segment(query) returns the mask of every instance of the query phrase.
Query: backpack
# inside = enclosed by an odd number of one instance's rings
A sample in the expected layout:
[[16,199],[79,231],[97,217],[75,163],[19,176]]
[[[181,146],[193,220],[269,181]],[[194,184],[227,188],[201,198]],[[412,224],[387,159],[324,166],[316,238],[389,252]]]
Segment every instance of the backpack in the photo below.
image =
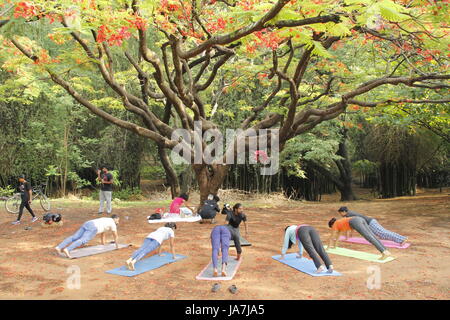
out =
[[161,219],[161,214],[157,213],[155,213],[151,215],[148,217],[148,220],[154,220]]

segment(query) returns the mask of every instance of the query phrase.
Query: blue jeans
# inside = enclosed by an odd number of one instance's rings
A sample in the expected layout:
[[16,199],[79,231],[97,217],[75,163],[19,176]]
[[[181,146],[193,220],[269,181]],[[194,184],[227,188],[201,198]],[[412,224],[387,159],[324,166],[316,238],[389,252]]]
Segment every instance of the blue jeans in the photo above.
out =
[[137,261],[143,258],[144,256],[158,248],[160,246],[159,242],[154,239],[150,238],[146,238],[143,243],[141,247],[134,252],[131,257],[131,259]]
[[213,267],[217,269],[218,259],[218,254],[220,247],[222,252],[222,263],[228,263],[228,253],[230,244],[231,234],[229,230],[226,226],[217,226],[213,228],[211,233],[212,255],[212,259]]
[[95,226],[92,222],[87,222],[82,225],[82,226],[76,233],[72,235],[67,238],[57,246],[58,248],[63,249],[68,245],[67,249],[69,252],[78,247],[85,244],[94,238],[97,233],[97,230]]

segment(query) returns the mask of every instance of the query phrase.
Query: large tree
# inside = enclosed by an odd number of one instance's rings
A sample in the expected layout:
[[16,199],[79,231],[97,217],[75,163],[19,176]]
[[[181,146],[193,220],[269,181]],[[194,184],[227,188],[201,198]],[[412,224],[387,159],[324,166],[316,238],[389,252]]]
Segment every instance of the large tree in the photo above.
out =
[[[448,10],[448,3],[426,0],[340,0],[279,1],[261,0],[192,0],[145,0],[105,0],[17,1],[11,0],[0,6],[0,28],[4,55],[9,55],[9,67],[26,66],[48,74],[51,80],[93,113],[112,123],[156,142],[166,173],[177,181],[166,151],[176,147],[181,141],[171,138],[178,127],[187,130],[194,141],[201,141],[206,130],[218,128],[213,116],[221,106],[216,89],[240,81],[244,83],[255,79],[242,77],[241,68],[252,66],[267,86],[264,99],[241,111],[245,119],[235,125],[248,132],[255,130],[257,134],[268,134],[261,129],[279,128],[280,148],[290,139],[310,130],[322,122],[338,117],[350,105],[369,107],[390,104],[423,102],[385,89],[390,86],[405,86],[428,92],[448,88],[447,59],[448,34],[445,14]],[[209,163],[203,159],[193,165],[203,200],[208,193],[216,193],[222,183],[228,168],[224,159]],[[369,75],[355,56],[353,65],[332,52],[345,49],[353,53],[373,54],[378,64]],[[141,119],[138,123],[113,116],[103,104],[118,104]],[[252,140],[244,135],[237,135],[224,154],[238,155],[235,143]],[[59,47],[50,49],[42,39],[52,37]],[[108,87],[100,98],[91,91],[101,85]],[[427,100],[431,103],[446,103],[448,98]],[[86,81],[81,84],[73,80],[82,73]],[[51,30],[45,34],[30,32],[30,29]],[[103,83],[86,84],[100,76]],[[202,132],[195,131],[195,123],[202,123]],[[234,75],[228,72],[235,65]]]

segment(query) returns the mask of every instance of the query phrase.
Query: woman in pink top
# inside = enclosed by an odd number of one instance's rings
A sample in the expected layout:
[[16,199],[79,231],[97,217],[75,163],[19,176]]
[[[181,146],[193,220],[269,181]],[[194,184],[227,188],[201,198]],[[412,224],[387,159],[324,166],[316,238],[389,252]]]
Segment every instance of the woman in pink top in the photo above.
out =
[[188,195],[184,193],[178,197],[174,199],[173,200],[171,204],[169,209],[169,213],[176,214],[180,214],[180,210],[181,211],[188,215],[192,215],[193,213],[190,208],[186,208],[188,205],[189,195]]

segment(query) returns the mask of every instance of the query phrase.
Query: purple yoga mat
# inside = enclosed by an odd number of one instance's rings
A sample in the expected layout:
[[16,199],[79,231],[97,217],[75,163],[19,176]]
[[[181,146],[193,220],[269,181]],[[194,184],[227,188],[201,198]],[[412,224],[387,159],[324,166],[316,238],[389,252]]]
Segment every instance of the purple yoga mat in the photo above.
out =
[[[392,248],[405,249],[409,247],[411,243],[406,243],[402,246],[399,244],[395,242],[388,240],[380,240],[382,244],[386,247]],[[352,243],[362,244],[366,244],[371,245],[366,239],[357,237],[353,237],[351,238],[345,239],[345,236],[340,236],[339,240],[342,241]]]

